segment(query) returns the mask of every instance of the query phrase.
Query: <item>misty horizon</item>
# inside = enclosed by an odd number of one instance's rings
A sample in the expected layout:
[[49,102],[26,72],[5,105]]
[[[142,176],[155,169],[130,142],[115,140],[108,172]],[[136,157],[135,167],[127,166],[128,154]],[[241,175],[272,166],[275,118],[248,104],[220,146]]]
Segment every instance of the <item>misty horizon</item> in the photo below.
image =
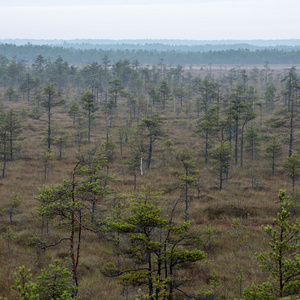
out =
[[300,39],[300,34],[296,30],[300,25],[298,14],[300,10],[300,3],[293,0],[280,1],[276,0],[245,0],[241,1],[233,0],[191,0],[187,1],[177,0],[154,1],[142,0],[131,0],[126,2],[118,0],[89,0],[84,2],[77,0],[73,1],[67,0],[43,1],[31,0],[27,1],[13,0],[9,2],[0,3],[2,17],[1,22],[5,29],[0,34],[0,39],[44,39],[48,40],[100,39],[124,40],[144,39],[159,40],[163,39],[198,40],[212,41],[221,40],[275,40]]

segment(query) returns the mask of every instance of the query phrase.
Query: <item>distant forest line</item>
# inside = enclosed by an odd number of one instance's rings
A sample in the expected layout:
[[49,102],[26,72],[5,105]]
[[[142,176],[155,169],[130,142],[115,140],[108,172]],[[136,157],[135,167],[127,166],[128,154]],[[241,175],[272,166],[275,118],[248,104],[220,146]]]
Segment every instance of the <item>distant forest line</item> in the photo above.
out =
[[18,45],[10,43],[2,43],[0,46],[0,55],[4,56],[10,60],[15,58],[26,63],[33,63],[37,56],[41,55],[52,62],[59,57],[71,64],[88,64],[94,62],[100,63],[104,56],[108,56],[111,62],[115,63],[120,60],[128,59],[130,61],[137,60],[142,64],[158,64],[162,59],[165,64],[195,65],[208,64],[251,64],[255,65],[268,63],[273,64],[300,64],[300,46],[296,45],[292,46],[283,46],[263,48],[253,45],[238,44],[234,45],[176,45],[154,44],[142,44],[138,45],[132,44],[88,44],[84,43],[80,44],[72,44],[66,43],[63,45],[34,45],[29,43],[24,45]]
[[[136,47],[140,47],[152,45],[159,45],[179,47],[181,46],[185,47],[196,46],[231,46],[232,48],[238,45],[245,45],[246,50],[247,49],[252,46],[259,48],[275,47],[278,48],[282,47],[287,48],[299,47],[300,45],[300,39],[261,40],[193,40],[171,39],[121,39],[117,40],[111,39],[72,39],[68,40],[56,39],[0,39],[0,43],[6,44],[25,45],[29,43],[35,45],[43,45],[62,46],[69,47],[72,45],[76,48],[87,47],[96,48],[94,47],[109,45],[118,47],[122,45],[132,45]],[[216,48],[211,50],[217,50]]]

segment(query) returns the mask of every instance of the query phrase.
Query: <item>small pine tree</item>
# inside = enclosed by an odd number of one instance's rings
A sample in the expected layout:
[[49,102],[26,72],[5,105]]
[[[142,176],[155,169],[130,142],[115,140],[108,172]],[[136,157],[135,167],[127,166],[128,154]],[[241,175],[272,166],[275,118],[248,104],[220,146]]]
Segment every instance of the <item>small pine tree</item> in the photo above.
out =
[[300,161],[296,153],[293,153],[290,157],[286,158],[283,163],[283,166],[286,172],[287,177],[291,179],[292,181],[292,191],[294,195],[295,186],[295,182],[300,176]]
[[7,226],[6,230],[3,234],[2,232],[2,239],[6,241],[7,242],[8,252],[10,251],[10,246],[11,242],[15,241],[16,239],[17,238],[15,233],[11,227],[12,226]]
[[67,268],[63,266],[61,260],[55,260],[54,263],[49,265],[48,269],[42,269],[42,274],[39,276],[37,276],[35,281],[36,282],[32,281],[32,277],[31,270],[26,268],[24,265],[19,267],[17,271],[14,274],[15,279],[15,283],[12,287],[17,291],[19,295],[18,299],[29,300],[36,300],[40,299],[49,300],[64,300],[81,299],[74,296],[74,292],[75,288],[70,285],[71,273]]
[[216,162],[214,169],[218,175],[219,179],[219,189],[222,190],[223,186],[223,181],[225,180],[224,175],[227,173],[230,166],[231,151],[231,147],[229,142],[221,141],[218,146],[215,147],[211,152],[211,158],[212,158],[217,161]]
[[66,132],[61,132],[54,140],[53,144],[58,147],[59,155],[59,160],[63,159],[62,158],[62,149],[66,147],[67,146],[67,142],[69,137],[64,133]]
[[19,198],[19,194],[17,193],[13,193],[11,198],[7,204],[6,204],[4,209],[3,210],[4,213],[8,215],[10,220],[10,224],[12,225],[13,221],[13,215],[19,212],[17,210],[21,203]]
[[279,195],[280,206],[281,210],[278,214],[276,219],[274,219],[275,229],[271,224],[263,228],[270,239],[270,251],[265,253],[256,253],[257,260],[261,263],[260,268],[264,271],[270,272],[270,276],[265,283],[258,285],[253,284],[245,289],[243,292],[243,299],[247,300],[254,299],[277,299],[293,295],[300,295],[300,261],[299,250],[300,244],[299,240],[300,226],[300,219],[298,219],[292,224],[289,223],[290,214],[288,211],[289,205],[289,198],[285,196],[285,191],[280,190]]
[[273,136],[270,141],[265,151],[265,157],[269,160],[271,161],[272,169],[272,175],[274,175],[275,171],[275,162],[277,158],[281,156],[282,152],[281,145],[280,141],[279,141],[277,136]]
[[177,160],[182,162],[183,167],[184,171],[179,173],[177,173],[177,176],[182,183],[179,187],[184,190],[185,206],[185,222],[187,222],[188,216],[188,208],[189,204],[188,197],[188,191],[189,189],[196,180],[195,176],[198,172],[198,171],[195,167],[195,163],[193,158],[191,154],[187,149],[183,149],[182,151],[177,154]]
[[258,152],[260,143],[259,138],[258,129],[252,122],[248,127],[245,135],[246,145],[246,150],[250,153],[252,160],[254,160],[255,154]]
[[46,181],[48,179],[49,175],[49,168],[51,167],[51,163],[53,159],[53,154],[52,152],[48,150],[45,150],[40,152],[41,158],[42,163],[44,167],[44,180]]

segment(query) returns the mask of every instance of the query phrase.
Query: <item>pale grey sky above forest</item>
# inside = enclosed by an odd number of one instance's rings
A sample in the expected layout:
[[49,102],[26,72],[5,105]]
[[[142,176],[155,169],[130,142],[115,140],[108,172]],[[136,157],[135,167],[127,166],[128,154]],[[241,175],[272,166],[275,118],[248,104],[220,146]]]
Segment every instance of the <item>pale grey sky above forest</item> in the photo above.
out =
[[0,24],[2,29],[0,33],[0,39],[18,38],[23,39],[99,39],[183,39],[206,40],[243,39],[300,39],[300,0],[294,0],[166,0],[162,1],[154,0],[67,0],[0,0],[0,7],[1,15]]

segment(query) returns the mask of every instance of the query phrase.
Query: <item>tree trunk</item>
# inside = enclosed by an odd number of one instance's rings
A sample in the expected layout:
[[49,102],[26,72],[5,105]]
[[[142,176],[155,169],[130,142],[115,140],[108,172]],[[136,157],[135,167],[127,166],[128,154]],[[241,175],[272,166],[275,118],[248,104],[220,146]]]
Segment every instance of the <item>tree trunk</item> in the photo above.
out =
[[136,176],[137,178],[136,173],[134,173],[133,177],[134,175],[134,190],[136,190]]
[[243,137],[244,125],[241,131],[241,150],[240,148],[241,152],[240,156],[241,154],[241,167],[243,167],[243,144],[244,140],[243,142]]
[[147,169],[151,168],[150,167],[152,155],[152,148],[153,144],[152,146],[153,142],[152,137],[150,137],[149,150],[148,154]]
[[207,164],[208,160],[208,130],[205,130],[205,164]]
[[45,164],[44,167],[44,179],[46,182],[47,178],[47,164]]
[[151,258],[151,254],[147,249],[148,265],[148,281],[149,297],[152,300],[153,300],[153,289],[152,272],[152,265]]
[[221,162],[220,164],[220,175],[219,173],[220,177],[220,180],[219,189],[222,190],[223,178],[223,167]]
[[[185,188],[185,222],[187,222],[188,216],[188,185],[186,181]],[[187,174],[186,175],[187,177]]]
[[62,146],[60,143],[59,148],[59,160],[63,159],[62,158]]
[[89,109],[88,114],[88,143],[90,143],[90,138],[91,124],[91,112]]
[[10,138],[9,143],[10,141],[10,158],[12,162],[13,159],[13,136],[12,129],[10,133]]
[[51,145],[51,114],[50,105],[48,108],[48,136],[47,140],[48,144],[48,148],[50,151]]
[[238,162],[238,119],[236,119],[235,130],[235,164],[239,163]]
[[7,158],[6,151],[6,142],[4,139],[3,150],[3,167],[2,174],[2,178],[4,178],[6,169],[6,156]]
[[[78,261],[76,263],[75,252],[75,203],[75,174],[74,174],[77,167],[77,165],[76,165],[73,171],[72,186],[72,202],[71,221],[71,227],[70,246],[70,250],[72,265],[72,273],[71,286],[78,286],[77,276],[77,272],[76,272]],[[74,299],[77,294],[77,288],[73,290],[72,295]],[[79,253],[77,253],[77,257],[79,257]],[[79,224],[79,228],[81,227]]]
[[293,149],[293,114],[294,106],[293,104],[294,102],[292,98],[291,108],[291,112],[290,127],[290,134],[289,149],[289,157],[291,157]]

